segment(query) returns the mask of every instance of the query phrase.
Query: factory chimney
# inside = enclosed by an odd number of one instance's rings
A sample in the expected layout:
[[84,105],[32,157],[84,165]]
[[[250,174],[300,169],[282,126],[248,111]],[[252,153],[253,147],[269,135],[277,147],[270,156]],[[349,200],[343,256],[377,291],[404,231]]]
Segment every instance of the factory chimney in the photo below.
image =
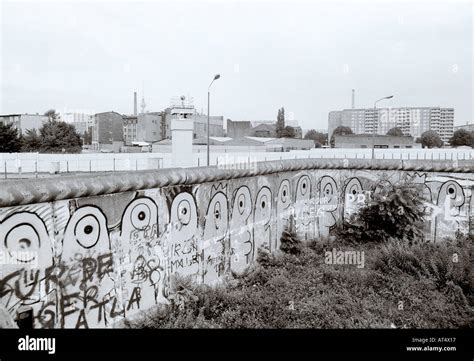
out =
[[355,89],[352,89],[352,109],[356,108],[355,107]]
[[137,92],[134,92],[134,111],[133,115],[135,115],[136,117],[137,113]]

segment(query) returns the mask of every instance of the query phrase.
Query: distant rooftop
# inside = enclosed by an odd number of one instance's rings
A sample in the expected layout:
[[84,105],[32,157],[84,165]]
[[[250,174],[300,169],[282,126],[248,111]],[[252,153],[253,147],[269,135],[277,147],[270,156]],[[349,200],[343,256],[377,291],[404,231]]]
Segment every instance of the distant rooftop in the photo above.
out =
[[276,139],[278,138],[262,137],[258,137],[246,136],[245,138],[261,142],[266,142],[271,141]]
[[132,145],[137,146],[148,146],[151,144],[143,141],[132,141]]
[[[226,137],[221,137],[211,136],[209,137],[210,141],[210,144],[213,145],[225,143],[233,139],[234,138]],[[207,144],[207,137],[201,137],[193,140],[193,144]]]
[[171,139],[164,139],[162,140],[153,142],[153,144],[167,145],[172,144],[172,143]]
[[14,113],[12,114],[0,114],[0,117],[4,117],[19,116],[23,115],[36,116],[47,116],[43,114],[34,113],[36,114],[22,113]]
[[[412,107],[404,106],[393,106],[389,107],[385,106],[384,106],[377,107],[377,110],[386,109],[438,109],[443,109],[454,110],[454,108],[450,107],[430,106],[416,106]],[[346,108],[338,111],[364,111],[369,110],[369,111],[374,109],[373,107],[369,106],[370,107],[362,108],[357,108],[351,109],[353,108]],[[336,112],[339,110],[334,110],[336,111],[330,111],[332,112]]]
[[93,115],[95,116],[103,114],[114,113],[119,115],[121,116],[123,115],[115,111],[111,110],[112,111],[108,111],[96,113]]
[[234,138],[228,137],[217,137],[211,136],[210,139],[222,142],[228,141],[233,139]]
[[406,135],[398,136],[389,135],[379,134],[381,135],[377,134],[373,135],[373,134],[342,134],[338,135],[334,135],[337,137],[349,137],[356,138],[369,137],[373,137],[371,136],[382,138],[380,137],[389,138],[414,138],[411,136],[404,136]]
[[[256,127],[256,126],[265,124],[266,125],[276,125],[276,119],[274,120],[258,120],[250,121],[252,127]],[[298,121],[296,120],[291,120],[285,119],[285,124],[286,126],[299,127]]]

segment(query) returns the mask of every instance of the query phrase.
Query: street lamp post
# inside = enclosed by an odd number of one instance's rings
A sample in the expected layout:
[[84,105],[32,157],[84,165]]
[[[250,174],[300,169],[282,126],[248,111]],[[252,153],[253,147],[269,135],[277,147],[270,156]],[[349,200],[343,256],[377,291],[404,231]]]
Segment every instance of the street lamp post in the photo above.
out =
[[376,124],[378,129],[378,116],[377,114],[377,119],[375,122],[376,112],[376,106],[378,102],[382,100],[389,99],[393,98],[393,95],[389,96],[387,96],[377,100],[374,104],[374,127],[372,135],[372,159],[374,159],[375,140],[375,135],[376,131],[375,126]]
[[220,74],[216,74],[210,84],[208,88],[208,102],[207,121],[207,166],[211,165],[210,164],[210,88],[214,81],[220,78]]

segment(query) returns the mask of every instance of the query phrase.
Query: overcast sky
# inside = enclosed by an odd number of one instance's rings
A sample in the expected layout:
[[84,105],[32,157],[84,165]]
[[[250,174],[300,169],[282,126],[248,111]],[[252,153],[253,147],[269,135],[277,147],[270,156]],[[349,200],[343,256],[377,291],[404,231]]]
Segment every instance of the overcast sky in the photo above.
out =
[[287,117],[293,116],[303,128],[326,129],[329,111],[351,107],[351,88],[356,89],[356,107],[372,107],[375,100],[387,95],[396,95],[378,106],[432,106],[455,107],[455,125],[473,121],[473,2],[398,3],[352,2],[238,1],[234,2],[158,1],[140,3],[120,1],[94,2],[1,2],[1,113],[42,113],[50,108],[96,112],[113,110],[126,114],[133,113],[133,91],[137,91],[140,103],[143,86],[148,111],[160,111],[169,105],[170,98],[181,95],[192,96],[197,110],[207,109],[207,88],[214,74],[220,72],[221,78],[212,85],[211,113],[235,120],[276,119],[278,107],[285,107]]

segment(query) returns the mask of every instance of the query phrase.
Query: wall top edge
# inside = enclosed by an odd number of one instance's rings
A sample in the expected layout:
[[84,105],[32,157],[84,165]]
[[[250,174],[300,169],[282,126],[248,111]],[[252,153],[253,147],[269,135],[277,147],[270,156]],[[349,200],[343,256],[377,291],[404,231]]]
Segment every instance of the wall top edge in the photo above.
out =
[[0,207],[4,207],[102,195],[170,186],[196,184],[293,171],[324,169],[361,170],[396,170],[445,173],[474,173],[474,161],[459,161],[458,166],[454,167],[455,163],[451,161],[443,162],[434,162],[407,160],[390,160],[334,159],[329,160],[319,159],[297,159],[293,160],[285,160],[250,163],[230,164],[217,167],[173,168],[149,171],[118,172],[106,174],[86,174],[61,176],[39,179],[12,180],[0,182]]

